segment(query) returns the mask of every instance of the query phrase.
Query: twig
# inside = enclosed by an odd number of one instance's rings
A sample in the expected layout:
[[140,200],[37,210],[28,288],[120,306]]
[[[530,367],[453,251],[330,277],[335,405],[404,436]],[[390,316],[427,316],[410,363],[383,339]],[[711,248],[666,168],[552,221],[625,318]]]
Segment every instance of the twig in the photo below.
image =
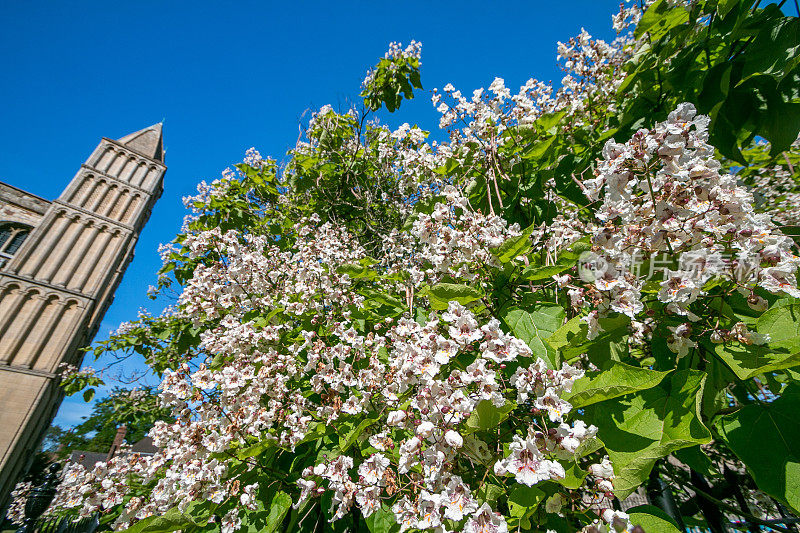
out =
[[762,519],[729,505],[722,501],[715,498],[709,494],[693,486],[690,488],[698,495],[728,512],[744,518],[752,522],[769,527],[775,530],[784,532],[791,533],[791,530],[777,525],[769,521]]

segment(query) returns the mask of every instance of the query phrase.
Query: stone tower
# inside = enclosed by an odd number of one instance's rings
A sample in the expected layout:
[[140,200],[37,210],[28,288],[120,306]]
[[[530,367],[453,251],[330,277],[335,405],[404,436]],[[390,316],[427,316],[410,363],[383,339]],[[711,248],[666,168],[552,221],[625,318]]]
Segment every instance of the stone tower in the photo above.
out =
[[103,139],[60,196],[52,203],[0,182],[0,509],[4,508],[11,489],[23,473],[62,400],[56,372],[61,362],[80,365],[83,352],[78,350],[91,342],[121,278],[133,255],[138,236],[163,188],[165,167],[161,123],[115,140]]

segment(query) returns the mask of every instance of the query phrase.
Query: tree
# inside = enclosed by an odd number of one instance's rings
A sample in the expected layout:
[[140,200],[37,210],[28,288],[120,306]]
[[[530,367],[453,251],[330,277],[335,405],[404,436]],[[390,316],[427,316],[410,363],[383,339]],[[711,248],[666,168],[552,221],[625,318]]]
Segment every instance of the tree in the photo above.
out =
[[157,420],[167,420],[171,418],[169,410],[158,407],[158,395],[150,388],[129,389],[115,388],[109,395],[95,403],[90,414],[84,421],[67,431],[55,425],[49,429],[45,439],[49,451],[56,454],[59,459],[67,458],[73,450],[100,452],[106,452],[111,448],[119,427],[125,425],[127,429],[125,435],[125,442],[133,444],[144,438]]
[[[156,422],[151,434],[162,451],[151,458],[125,457],[88,473],[77,467],[67,475],[59,506],[90,512],[101,510],[132,531],[342,530],[587,531],[677,531],[675,520],[648,506],[626,515],[613,504],[646,483],[667,456],[714,476],[702,457],[706,446],[766,494],[799,511],[797,413],[800,324],[795,244],[769,217],[796,188],[793,145],[798,133],[798,18],[784,16],[779,6],[732,0],[683,2],[659,0],[645,8],[625,8],[614,19],[621,36],[609,45],[584,33],[558,48],[567,74],[559,90],[532,79],[514,97],[499,78],[469,99],[450,85],[432,95],[450,142],[429,145],[426,131],[405,125],[394,131],[367,117],[384,105],[393,112],[420,87],[420,45],[393,45],[363,83],[364,108],[339,113],[327,106],[315,113],[284,168],[250,150],[243,162],[211,184],[201,184],[183,231],[165,251],[160,285],[179,284],[178,303],[159,317],[143,317],[97,348],[138,352],[162,378],[160,398],[176,419]],[[759,205],[745,184],[785,163],[791,170],[777,194],[762,189]],[[700,480],[673,478],[699,495]],[[727,170],[741,171],[742,185]]]
[[46,430],[39,450],[46,453],[54,453],[58,450],[59,446],[65,437],[68,435],[69,431],[57,425],[52,425]]

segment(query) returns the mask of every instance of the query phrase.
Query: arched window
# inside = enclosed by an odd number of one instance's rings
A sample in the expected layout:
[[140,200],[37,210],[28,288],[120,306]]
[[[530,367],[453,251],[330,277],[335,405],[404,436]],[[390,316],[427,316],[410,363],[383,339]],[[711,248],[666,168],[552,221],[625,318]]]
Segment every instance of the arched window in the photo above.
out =
[[8,222],[0,222],[0,268],[2,268],[14,255],[19,249],[25,240],[32,228],[24,224]]

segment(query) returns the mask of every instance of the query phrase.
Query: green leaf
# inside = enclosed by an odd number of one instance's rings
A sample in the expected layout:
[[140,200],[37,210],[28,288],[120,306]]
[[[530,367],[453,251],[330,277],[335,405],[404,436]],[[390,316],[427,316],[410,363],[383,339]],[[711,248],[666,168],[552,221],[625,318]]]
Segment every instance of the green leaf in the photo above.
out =
[[522,519],[531,516],[546,497],[546,493],[540,489],[535,487],[530,487],[520,484],[514,484],[514,485],[508,496],[508,501],[511,517]]
[[741,77],[740,85],[752,76],[760,76],[767,75],[775,77],[779,81],[800,62],[800,20],[796,17],[783,17],[779,9],[771,5],[762,15],[766,20],[761,21],[758,27],[759,31],[753,40],[749,44]]
[[522,232],[521,236],[509,238],[495,250],[493,252],[502,263],[506,263],[528,252],[532,246],[530,236],[535,229],[535,225],[532,224]]
[[390,295],[377,290],[363,288],[358,291],[366,297],[375,302],[381,305],[386,305],[390,307],[399,308],[404,307],[405,304],[398,299]]
[[800,409],[800,385],[791,382],[786,388],[780,398],[770,403],[748,405],[736,412],[719,419],[716,426],[731,449],[746,466],[759,488],[766,493],[788,504],[796,513],[800,511],[800,420],[798,416]]
[[740,3],[740,0],[720,0],[717,7],[717,11],[721,18],[725,18],[728,13],[735,7]]
[[670,371],[662,372],[633,366],[619,362],[613,362],[608,370],[590,373],[575,382],[571,392],[562,396],[576,408],[582,407],[635,392],[652,388],[660,383]]
[[483,294],[480,290],[472,286],[462,284],[444,283],[440,283],[431,287],[426,287],[419,292],[419,296],[428,297],[430,304],[433,309],[442,310],[447,309],[450,301],[456,301],[462,305],[470,303],[481,298]]
[[163,515],[147,517],[137,522],[125,531],[128,533],[166,533],[184,529],[191,526],[203,526],[208,519],[208,515],[204,521],[197,522],[191,518],[190,512],[194,507],[199,505],[198,502],[192,502],[185,513],[180,511],[175,507],[168,510]]
[[495,458],[489,450],[487,445],[483,440],[472,435],[468,432],[462,430],[464,442],[461,451],[470,458],[485,466],[492,468],[495,462]]
[[509,401],[503,406],[498,408],[490,400],[481,400],[478,404],[468,419],[465,421],[466,429],[465,433],[470,433],[479,430],[487,430],[496,428],[502,422],[503,422],[516,407],[516,403]]
[[396,521],[394,513],[391,510],[386,504],[382,504],[380,508],[367,517],[365,521],[370,532],[375,533],[396,533],[400,531],[400,526]]
[[588,472],[584,470],[575,462],[569,462],[565,467],[565,478],[556,478],[553,480],[566,488],[574,490],[578,489],[583,483],[588,474]]
[[295,444],[295,448],[301,444],[319,439],[326,435],[328,432],[333,431],[331,427],[321,422],[318,422],[315,427],[306,434],[305,437]]
[[760,316],[756,323],[756,331],[761,334],[769,335],[771,341],[766,345],[747,345],[739,343],[720,344],[714,347],[716,352],[740,379],[748,379],[767,372],[789,368],[800,365],[800,302],[788,300],[781,305],[775,305]]
[[659,508],[652,505],[639,505],[628,510],[629,518],[632,525],[639,525],[648,533],[652,532],[657,533],[679,533],[681,531],[672,518]]
[[526,343],[531,349],[534,356],[539,357],[547,361],[552,368],[556,368],[558,363],[555,350],[544,341],[552,336],[554,332],[558,330],[564,317],[565,313],[561,306],[553,305],[538,304],[530,310],[525,310],[515,307],[508,308],[501,313],[501,317],[514,335]]
[[607,369],[614,360],[619,360],[627,348],[624,338],[628,333],[628,326],[631,320],[625,315],[619,314],[611,317],[598,319],[602,329],[597,337],[591,340],[587,339],[587,326],[580,317],[575,317],[561,327],[546,341],[550,346],[559,351],[562,357],[567,359],[587,352],[592,363],[603,369]]
[[564,324],[551,335],[548,339],[548,344],[554,349],[559,350],[568,346],[573,343],[576,339],[581,338],[586,339],[582,332],[582,327],[584,323],[581,316],[576,316]]
[[568,263],[562,263],[558,262],[553,265],[531,265],[526,267],[522,272],[520,277],[525,280],[532,281],[539,281],[549,279],[553,276],[559,274],[575,265],[572,261]]
[[786,348],[774,348],[764,345],[747,345],[739,343],[719,344],[714,347],[716,353],[731,369],[739,378],[745,380],[767,372],[793,367],[800,364],[800,350],[790,350]]
[[273,449],[273,454],[277,445],[277,441],[272,439],[267,439],[262,437],[262,440],[255,444],[238,450],[236,454],[237,458],[243,460],[247,458],[261,455],[268,450]]
[[266,519],[266,524],[260,533],[273,533],[279,530],[285,516],[292,506],[292,497],[288,494],[282,491],[276,493],[271,502],[269,514]]
[[91,402],[95,395],[96,390],[94,388],[90,388],[90,389],[85,390],[83,394],[83,398],[86,403]]
[[494,507],[496,501],[507,493],[506,489],[492,483],[485,482],[475,493],[476,498],[479,503],[487,502]]
[[620,499],[626,497],[647,479],[655,461],[679,449],[709,442],[712,436],[699,416],[700,404],[706,377],[704,371],[682,370],[674,373],[657,386],[620,399],[610,400],[588,407],[586,420],[598,426],[598,436],[603,442],[615,469],[616,477],[614,481],[615,492]]
[[374,279],[379,275],[367,265],[350,264],[340,266],[336,269],[338,274],[346,274],[353,279]]
[[368,427],[376,422],[376,420],[372,418],[368,418],[361,421],[358,425],[348,432],[346,436],[342,439],[340,441],[339,447],[342,453],[345,453],[356,441],[367,427]]
[[687,465],[693,470],[697,471],[709,478],[720,475],[713,463],[699,445],[682,449],[674,452],[674,456],[679,460]]
[[788,299],[779,302],[760,316],[757,322],[757,331],[762,334],[766,334],[770,336],[770,346],[781,346],[785,345],[793,347],[797,347],[800,340],[800,302]]
[[553,135],[542,141],[537,142],[532,145],[525,153],[523,157],[526,159],[537,159],[544,155],[553,143],[557,138],[555,135]]
[[520,507],[535,507],[543,501],[546,495],[541,489],[520,484],[515,484],[509,494],[508,501],[513,504]]
[[637,39],[643,36],[645,32],[650,33],[652,41],[658,40],[673,28],[689,21],[689,14],[688,10],[681,6],[674,6],[669,2],[665,0],[658,0],[648,7],[637,26],[635,32],[635,36]]
[[536,128],[542,131],[546,131],[550,130],[559,123],[561,119],[566,115],[566,111],[559,111],[561,112],[549,113],[545,114],[539,117],[534,123]]

